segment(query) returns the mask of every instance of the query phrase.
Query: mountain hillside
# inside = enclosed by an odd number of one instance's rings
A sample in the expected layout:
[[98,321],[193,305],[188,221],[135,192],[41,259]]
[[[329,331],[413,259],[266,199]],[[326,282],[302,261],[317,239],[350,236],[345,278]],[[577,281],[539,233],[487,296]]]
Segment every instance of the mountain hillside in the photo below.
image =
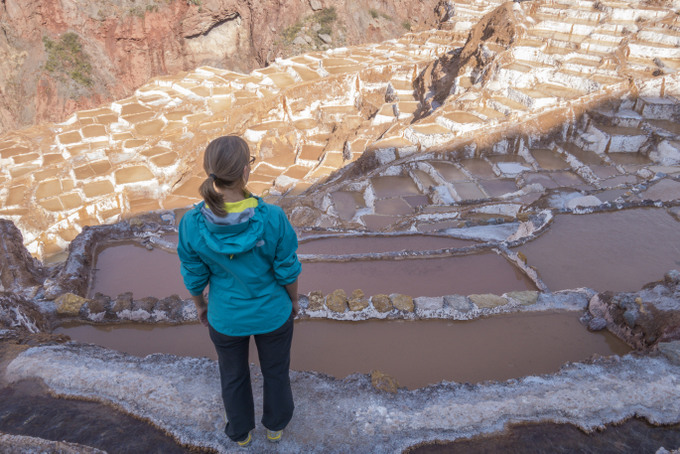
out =
[[278,57],[319,49],[379,41],[399,36],[407,31],[438,27],[440,15],[446,20],[446,2],[435,0],[399,0],[394,2],[329,0],[279,0],[249,1],[225,0],[1,0],[0,8],[0,132],[48,121],[60,121],[75,111],[98,106],[105,102],[124,97],[155,76],[173,74],[205,65],[245,72],[268,65]]

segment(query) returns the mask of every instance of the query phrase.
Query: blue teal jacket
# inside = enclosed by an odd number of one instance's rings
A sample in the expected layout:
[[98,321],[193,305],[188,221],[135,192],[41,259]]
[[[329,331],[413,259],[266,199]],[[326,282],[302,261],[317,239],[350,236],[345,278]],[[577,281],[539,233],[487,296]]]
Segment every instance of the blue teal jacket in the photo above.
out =
[[296,253],[298,244],[296,235],[281,207],[268,204],[258,198],[258,205],[252,211],[252,217],[242,222],[237,218],[233,224],[220,222],[226,218],[219,218],[206,208],[203,201],[185,214],[180,223],[178,250],[184,283],[191,295],[200,295],[209,284],[208,319],[211,326],[220,333],[232,336],[241,336],[271,332],[280,327],[288,318],[292,310],[292,303],[284,286],[295,281],[302,268]]

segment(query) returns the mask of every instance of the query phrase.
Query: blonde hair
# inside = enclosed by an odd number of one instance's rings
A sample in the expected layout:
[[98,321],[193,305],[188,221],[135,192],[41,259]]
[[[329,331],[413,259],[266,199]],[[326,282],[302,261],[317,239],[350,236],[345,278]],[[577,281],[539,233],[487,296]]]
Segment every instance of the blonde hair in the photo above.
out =
[[224,208],[224,200],[222,194],[216,191],[213,184],[219,188],[245,188],[245,183],[243,175],[244,168],[248,165],[250,157],[249,147],[243,139],[237,136],[223,136],[211,141],[206,148],[204,154],[203,167],[208,177],[199,188],[200,194],[212,212],[219,216],[228,215]]

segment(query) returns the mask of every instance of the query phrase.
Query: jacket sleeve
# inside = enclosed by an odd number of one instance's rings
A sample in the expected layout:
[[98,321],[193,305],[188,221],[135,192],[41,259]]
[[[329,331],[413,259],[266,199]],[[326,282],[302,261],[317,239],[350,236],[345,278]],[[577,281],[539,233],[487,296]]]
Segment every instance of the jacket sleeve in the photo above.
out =
[[203,292],[209,281],[211,273],[207,265],[201,259],[194,249],[189,241],[191,234],[191,211],[181,219],[179,230],[179,238],[177,250],[181,265],[181,272],[185,286],[192,296],[200,295]]
[[297,236],[285,214],[280,208],[278,208],[277,212],[279,224],[279,237],[277,242],[273,267],[276,280],[278,284],[285,285],[293,283],[297,278],[301,271],[301,266],[296,253],[298,246]]

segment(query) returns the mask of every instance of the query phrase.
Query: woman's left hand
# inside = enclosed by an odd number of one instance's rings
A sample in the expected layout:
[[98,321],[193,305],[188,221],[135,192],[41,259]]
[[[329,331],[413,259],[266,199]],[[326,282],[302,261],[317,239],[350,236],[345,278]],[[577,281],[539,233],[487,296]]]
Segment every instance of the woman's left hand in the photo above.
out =
[[208,320],[207,315],[208,311],[207,307],[203,309],[201,309],[198,313],[198,318],[202,325],[206,327],[208,327]]

